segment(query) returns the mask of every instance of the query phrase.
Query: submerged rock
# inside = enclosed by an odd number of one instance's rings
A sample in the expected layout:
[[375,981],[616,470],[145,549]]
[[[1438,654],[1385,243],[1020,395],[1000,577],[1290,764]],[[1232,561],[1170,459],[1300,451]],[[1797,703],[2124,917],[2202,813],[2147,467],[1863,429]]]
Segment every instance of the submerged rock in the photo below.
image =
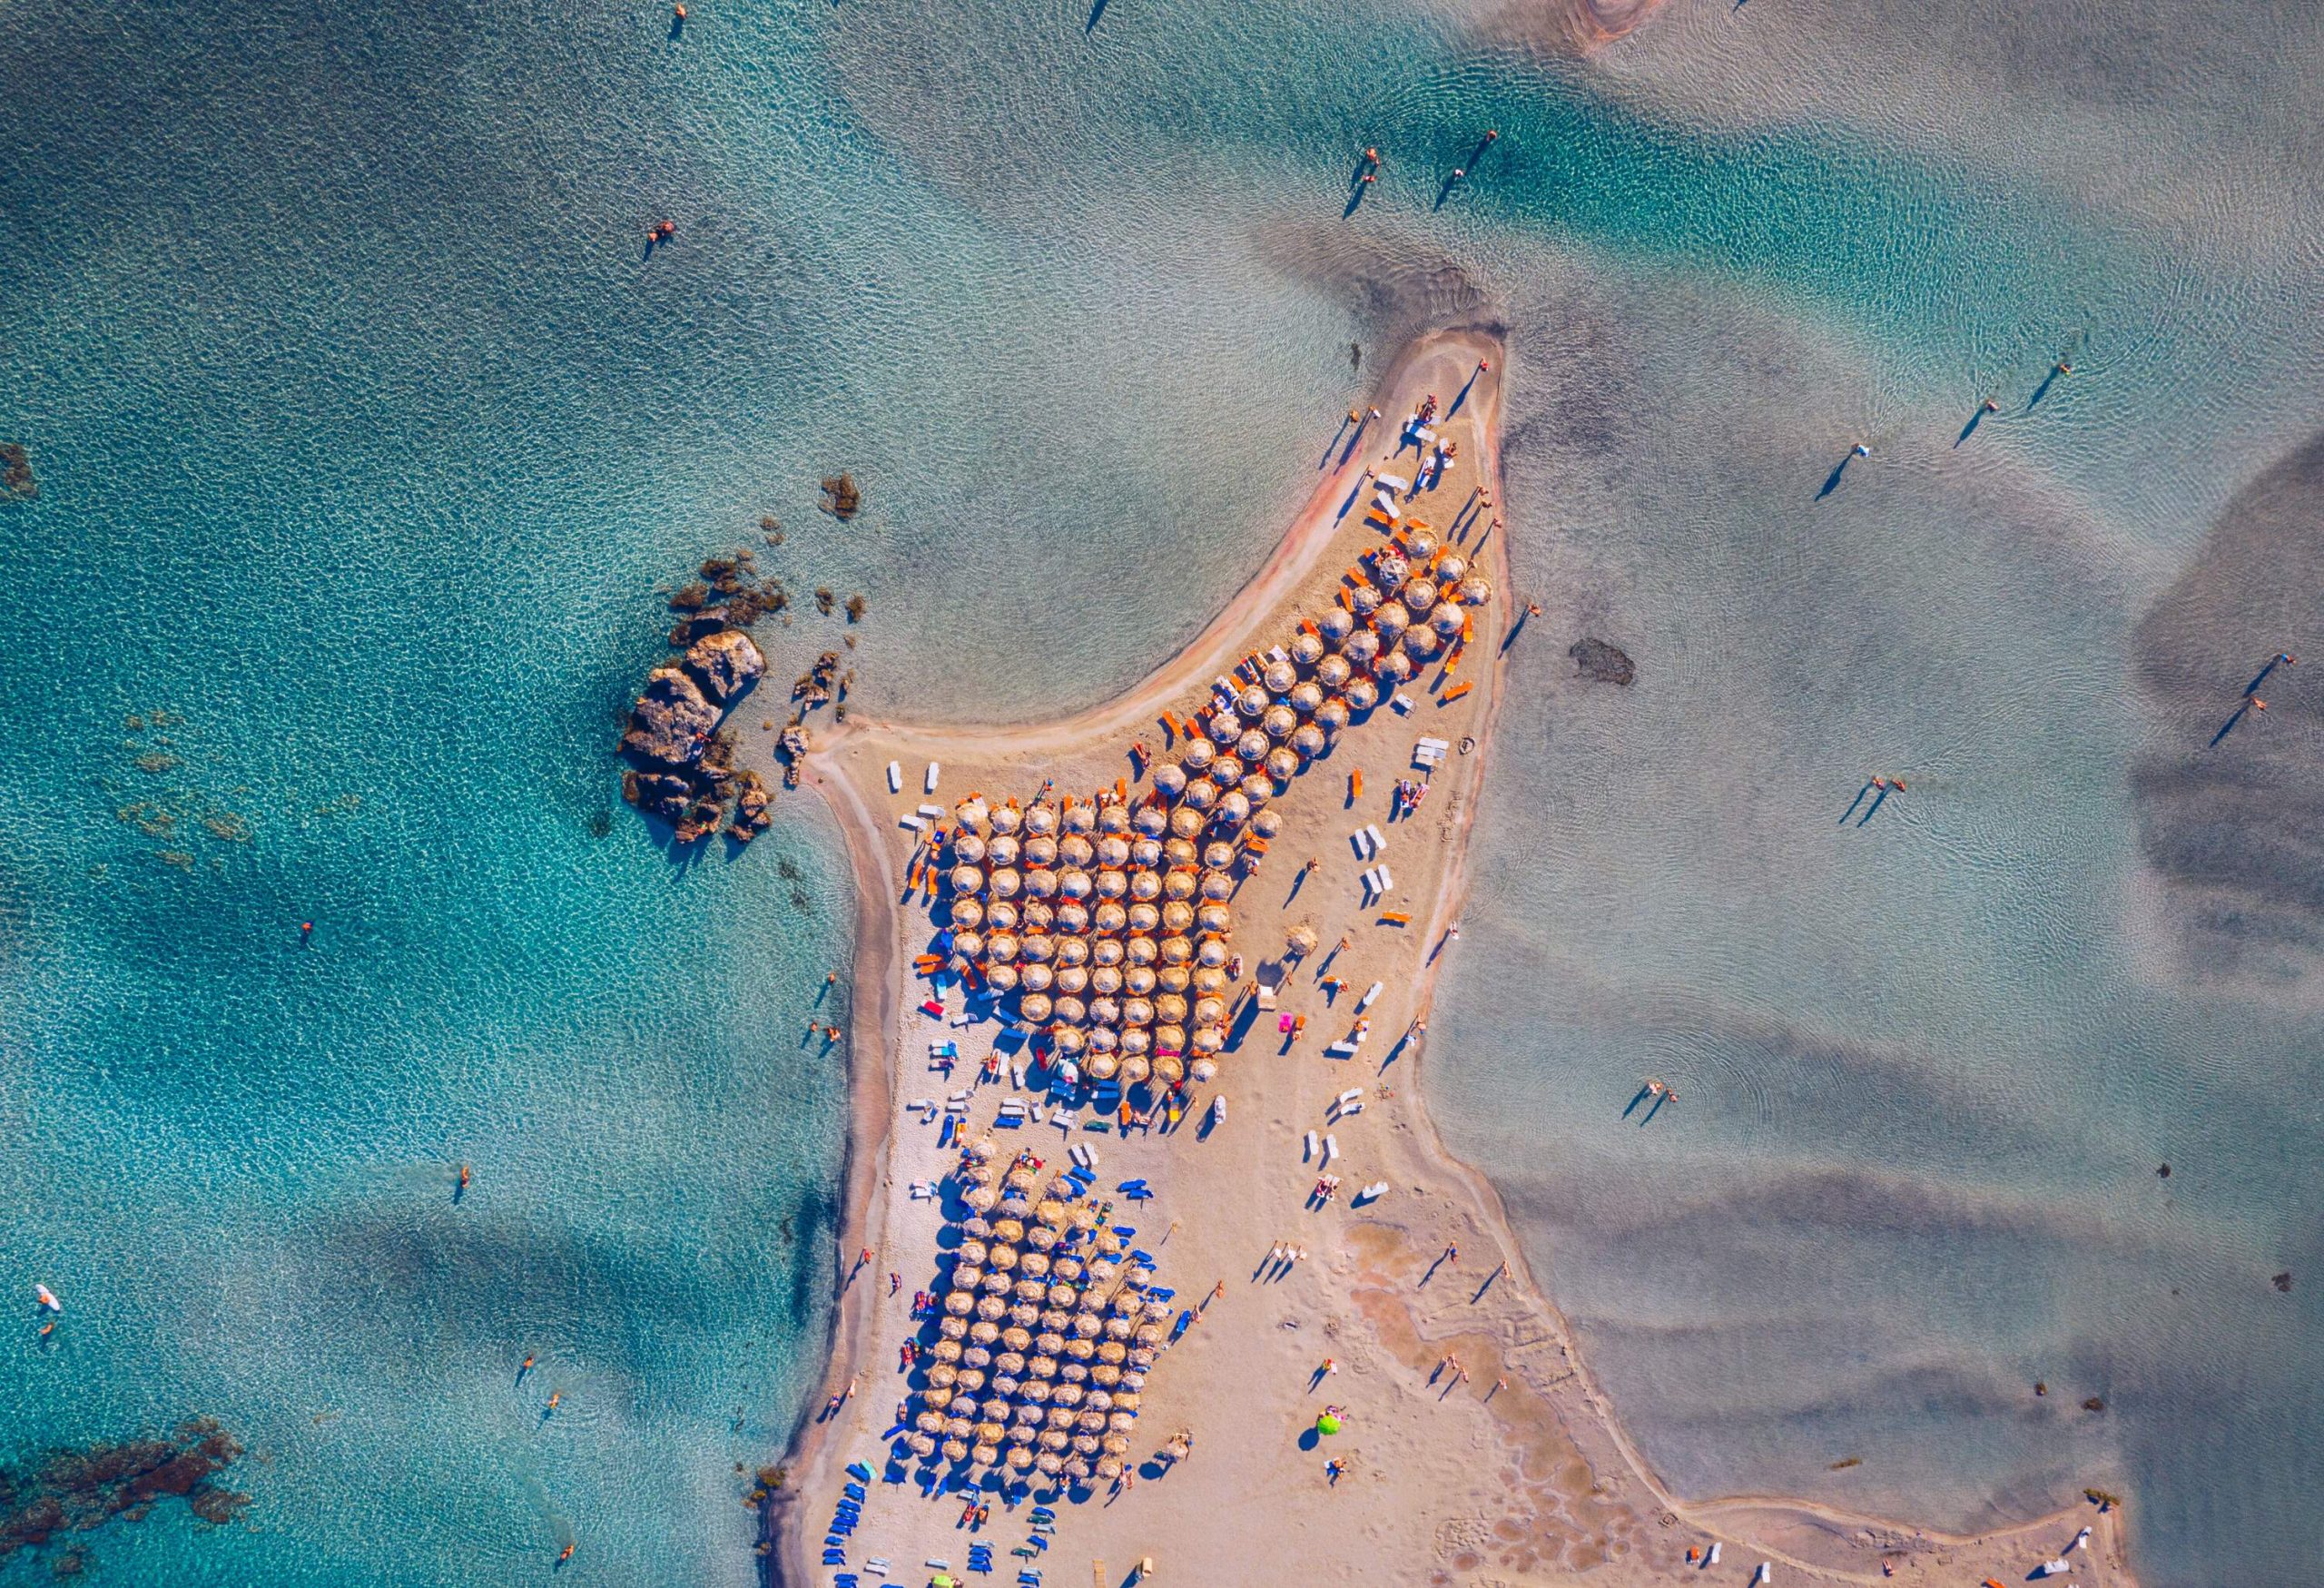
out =
[[851,473],[843,472],[839,476],[822,480],[824,509],[842,520],[850,519],[859,509],[861,498],[859,488]]
[[1626,654],[1608,642],[1586,636],[1570,647],[1569,654],[1575,661],[1581,675],[1594,681],[1627,686],[1633,682],[1635,674],[1633,663]]
[[669,766],[691,766],[698,761],[719,715],[688,675],[675,667],[655,668],[633,710],[630,726],[620,744],[623,750],[642,759]]
[[735,814],[728,833],[738,842],[746,842],[773,824],[769,811],[772,796],[756,773],[746,770],[736,775]]
[[29,464],[29,456],[25,448],[16,443],[0,444],[0,480],[8,495],[27,500],[38,496],[37,485]]
[[721,706],[726,705],[765,674],[765,662],[761,652],[747,634],[738,629],[725,629],[697,639],[685,655],[684,666],[711,702]]

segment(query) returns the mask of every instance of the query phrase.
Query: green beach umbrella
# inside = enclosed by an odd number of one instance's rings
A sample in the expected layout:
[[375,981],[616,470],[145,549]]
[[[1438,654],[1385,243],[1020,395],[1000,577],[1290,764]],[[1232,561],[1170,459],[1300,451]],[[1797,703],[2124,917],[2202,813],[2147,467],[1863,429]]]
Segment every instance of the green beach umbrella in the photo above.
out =
[[1316,1428],[1320,1435],[1334,1435],[1341,1430],[1341,1419],[1334,1414],[1326,1413],[1318,1417]]

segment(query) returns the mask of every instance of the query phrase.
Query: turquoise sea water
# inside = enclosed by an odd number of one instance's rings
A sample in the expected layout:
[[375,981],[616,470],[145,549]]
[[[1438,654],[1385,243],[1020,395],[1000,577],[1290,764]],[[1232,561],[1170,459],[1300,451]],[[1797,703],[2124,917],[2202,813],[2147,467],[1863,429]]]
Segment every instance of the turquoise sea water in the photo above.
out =
[[[0,1267],[66,1296],[58,1344],[0,1356],[0,1455],[216,1415],[251,1445],[244,1522],[204,1534],[173,1513],[87,1541],[96,1582],[506,1583],[576,1539],[571,1581],[746,1582],[753,1568],[733,1466],[770,1457],[819,1371],[841,1101],[833,1063],[796,1036],[851,931],[834,834],[802,800],[749,854],[675,866],[617,802],[606,745],[663,626],[653,590],[779,515],[763,567],[872,601],[854,663],[875,706],[1019,717],[1090,700],[1156,663],[1257,565],[1367,358],[1433,318],[1485,314],[1512,327],[1509,459],[1519,576],[1559,619],[1527,642],[1479,837],[1481,889],[1433,1029],[1433,1099],[1451,1138],[1492,1172],[1644,1450],[1686,1493],[1779,1489],[1958,1524],[2060,1504],[2084,1482],[2123,1479],[2155,1581],[2293,1580],[2315,1550],[2316,1233],[2299,1198],[2324,1124],[2297,1087],[2319,1033],[2297,998],[2189,977],[2142,857],[2132,764],[2208,731],[2143,705],[2132,634],[2242,482],[2310,430],[2319,380],[2309,176],[2243,155],[2229,111],[2076,8],[2028,46],[2141,138],[2133,168],[2205,179],[2132,195],[1987,63],[1932,94],[1945,57],[1865,48],[1857,65],[1908,110],[1863,117],[1784,71],[1834,50],[1837,14],[1684,5],[1594,67],[1549,60],[1455,11],[1292,5],[923,6],[695,5],[680,39],[659,7],[436,6],[356,18],[268,5],[0,10],[0,428],[32,448],[42,498],[0,515],[10,735],[0,750]],[[1560,653],[1584,628],[1632,649],[1635,691],[1579,690]],[[2246,37],[2271,91],[2312,81],[2314,43]],[[849,467],[870,506],[845,529],[812,510],[814,480]],[[1866,829],[1835,822],[1866,772],[1914,780]],[[778,679],[839,633],[811,616],[768,636]],[[1647,1072],[1685,1099],[1644,1133],[1620,1109]],[[1489,123],[1504,136],[1443,210],[1434,185]],[[1350,156],[1384,149],[1388,179],[1343,219]],[[1748,68],[1704,90],[1667,63],[1745,60]],[[2042,370],[2070,350],[2078,372],[2027,409]],[[1859,436],[1876,457],[1814,491]],[[1951,445],[1988,391],[2005,409]]]

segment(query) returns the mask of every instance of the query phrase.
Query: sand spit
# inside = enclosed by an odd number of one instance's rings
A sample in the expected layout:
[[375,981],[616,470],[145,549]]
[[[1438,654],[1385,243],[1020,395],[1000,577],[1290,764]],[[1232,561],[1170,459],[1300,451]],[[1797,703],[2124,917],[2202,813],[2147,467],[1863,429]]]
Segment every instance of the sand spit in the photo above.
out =
[[[1280,1579],[1473,1584],[1746,1581],[1763,1560],[1779,1582],[2015,1583],[2092,1528],[2063,1582],[2129,1584],[2115,1512],[2086,1506],[1974,1539],[1753,1495],[1685,1503],[1669,1494],[1613,1420],[1559,1316],[1528,1276],[1492,1189],[1443,1150],[1416,1085],[1436,967],[1457,952],[1466,844],[1510,647],[1570,641],[1525,622],[1524,593],[1510,589],[1496,510],[1500,399],[1498,333],[1466,328],[1421,337],[1393,362],[1367,404],[1384,416],[1324,454],[1315,494],[1256,577],[1186,650],[1118,699],[1051,725],[995,729],[849,720],[809,757],[807,772],[845,828],[861,897],[850,1060],[853,1100],[829,1396],[851,1392],[834,1414],[812,1406],[763,1522],[770,1581],[796,1588],[853,1573],[863,1585],[964,1578],[973,1544],[989,1546],[995,1583],[1034,1566],[1052,1583],[1120,1583],[1148,1558],[1163,1580],[1228,1584]],[[1012,1076],[974,1085],[997,1027],[953,1025],[960,988],[931,1019],[912,968],[936,932],[919,822],[978,793],[989,803],[1120,788],[1134,810],[1184,741],[1157,719],[1191,717],[1217,677],[1347,601],[1358,559],[1389,542],[1366,518],[1367,466],[1413,477],[1411,455],[1388,462],[1402,422],[1430,392],[1447,409],[1436,429],[1460,450],[1437,489],[1404,505],[1492,587],[1451,675],[1439,657],[1401,687],[1413,707],[1363,714],[1267,804],[1281,829],[1232,894],[1233,942],[1243,957],[1231,1039],[1176,1129],[1096,1130],[1085,1104],[1067,1129],[1029,1112],[1047,1099]],[[914,1196],[960,1162],[931,1116],[965,1091],[963,1138],[1039,1156],[1045,1181],[1081,1146],[1096,1158],[1095,1187],[1186,1311],[1215,1295],[1143,1383],[1125,1484],[1011,1499],[995,1487],[924,1497],[917,1457],[890,1466],[894,1428],[921,1413],[934,1323],[911,1316],[915,1292],[942,1296],[960,1243],[958,1194]],[[824,1564],[823,1539],[854,1462],[874,1473],[840,1563]],[[1421,804],[1398,821],[1390,804],[1423,738],[1446,744]],[[1272,1011],[1244,1007],[1251,979],[1281,970]],[[1276,957],[1302,927],[1319,947],[1285,965]],[[957,1042],[959,1069],[932,1070],[930,1044]],[[1370,1029],[1351,1057],[1333,1055],[1362,1018]],[[1011,1100],[1029,1110],[1021,1126],[994,1128]],[[991,1506],[975,1532],[962,1522],[970,1497]],[[1181,1430],[1192,1437],[1185,1459],[1159,1458]],[[1140,1179],[1154,1194],[1143,1203],[1115,1189]],[[1035,1544],[1031,1505],[1055,1512]],[[1317,1433],[1325,1407],[1339,1408],[1339,1432]],[[1386,863],[1384,893],[1359,882]]]

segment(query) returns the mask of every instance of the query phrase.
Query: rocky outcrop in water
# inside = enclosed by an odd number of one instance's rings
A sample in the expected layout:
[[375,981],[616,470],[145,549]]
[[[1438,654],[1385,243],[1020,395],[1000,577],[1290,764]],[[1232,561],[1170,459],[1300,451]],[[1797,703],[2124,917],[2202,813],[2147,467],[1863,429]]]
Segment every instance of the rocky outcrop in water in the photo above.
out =
[[671,769],[696,765],[720,715],[690,676],[679,668],[661,667],[649,674],[645,687],[633,708],[630,725],[622,741],[622,750],[642,761]]
[[684,666],[712,705],[725,707],[765,674],[765,661],[751,637],[736,628],[708,634],[693,644],[685,655]]
[[[23,1550],[38,1550],[64,1534],[78,1539],[113,1520],[142,1521],[163,1500],[182,1499],[199,1519],[214,1524],[227,1523],[250,1503],[250,1496],[223,1489],[213,1480],[244,1454],[241,1445],[212,1420],[199,1418],[183,1423],[169,1435],[51,1453],[31,1470],[0,1469],[0,1562]],[[77,1548],[59,1555],[51,1564],[62,1576],[79,1570],[83,1560]]]
[[30,467],[28,450],[19,443],[0,443],[0,481],[9,498],[28,500],[38,496],[37,485]]
[[1586,636],[1570,647],[1569,654],[1573,658],[1581,676],[1594,681],[1628,686],[1634,681],[1635,672],[1632,661],[1624,652],[1608,642]]
[[[748,629],[769,616],[790,626],[790,597],[781,579],[759,575],[752,548],[702,561],[698,578],[670,594],[667,604],[677,618],[667,637],[677,655],[652,671],[632,707],[618,748],[625,762],[622,794],[634,808],[670,825],[679,844],[693,843],[721,831],[741,843],[771,827],[772,790],[757,772],[734,766],[735,739],[721,724],[766,675],[767,658]],[[842,673],[839,651],[827,651],[794,683],[792,715],[776,752],[785,786],[796,786],[807,744],[803,722],[809,712],[829,704],[842,716],[852,669]],[[848,624],[862,622],[869,604],[859,595],[845,604]],[[775,519],[760,520],[768,546],[783,542]],[[817,611],[830,615],[837,597],[818,590]],[[853,511],[853,482],[840,477],[846,491],[837,494]]]

